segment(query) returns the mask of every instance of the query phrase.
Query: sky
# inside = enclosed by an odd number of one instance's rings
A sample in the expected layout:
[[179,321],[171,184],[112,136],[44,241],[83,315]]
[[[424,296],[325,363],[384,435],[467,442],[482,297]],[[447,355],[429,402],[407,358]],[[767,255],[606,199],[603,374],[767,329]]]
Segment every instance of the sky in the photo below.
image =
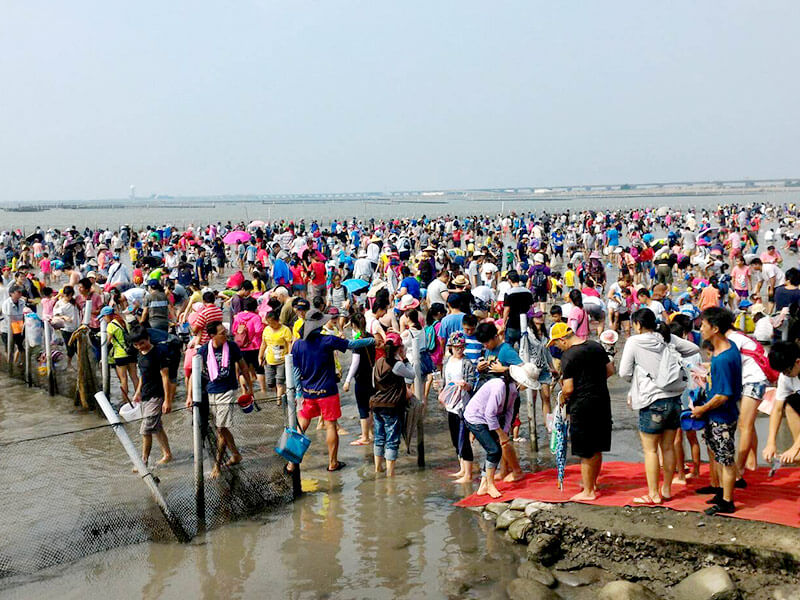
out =
[[792,0],[704,2],[476,1],[211,1],[5,0],[0,6],[0,203],[126,197],[132,184],[139,194],[200,195],[423,190],[800,176],[800,78],[796,77],[800,56],[800,2]]

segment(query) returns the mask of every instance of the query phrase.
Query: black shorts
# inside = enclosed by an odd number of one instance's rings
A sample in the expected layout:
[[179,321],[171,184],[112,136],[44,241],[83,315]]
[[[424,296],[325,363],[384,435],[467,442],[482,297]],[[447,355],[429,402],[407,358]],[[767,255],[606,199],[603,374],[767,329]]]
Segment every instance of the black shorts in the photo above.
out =
[[259,364],[258,359],[259,349],[255,349],[253,350],[243,350],[242,353],[244,361],[250,366],[252,366],[257,374],[264,374],[264,369],[263,365]]
[[573,416],[571,420],[570,429],[570,436],[573,456],[587,459],[592,457],[598,453],[611,451],[611,440],[612,424],[610,420],[604,425],[596,419],[590,417],[582,421],[580,420],[576,421]]
[[630,313],[626,311],[627,312],[621,313],[617,313],[618,317],[618,322],[621,322],[630,321]]
[[127,357],[114,358],[114,367],[118,366],[120,367],[125,366],[129,364],[136,364],[137,360],[136,356],[125,356]]
[[785,404],[792,408],[800,416],[800,393],[794,393],[786,397]]
[[533,291],[534,302],[547,302],[548,297],[548,293],[546,289],[540,290],[535,288]]

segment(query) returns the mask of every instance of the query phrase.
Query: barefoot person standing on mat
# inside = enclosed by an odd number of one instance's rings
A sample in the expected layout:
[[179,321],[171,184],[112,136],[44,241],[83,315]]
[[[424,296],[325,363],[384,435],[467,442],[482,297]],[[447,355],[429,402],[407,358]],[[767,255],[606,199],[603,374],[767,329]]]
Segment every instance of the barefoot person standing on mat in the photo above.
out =
[[[619,377],[632,382],[629,398],[631,409],[639,411],[639,431],[645,459],[645,466],[648,488],[648,495],[632,499],[635,504],[659,504],[663,500],[671,500],[671,488],[675,467],[674,439],[680,426],[681,395],[687,384],[687,378],[680,359],[700,353],[698,346],[686,340],[671,335],[665,323],[657,323],[655,315],[649,308],[641,308],[630,317],[637,334],[626,340],[619,367]],[[663,487],[659,488],[659,475],[663,468]],[[663,467],[659,466],[659,449],[663,458]]]
[[606,379],[614,374],[614,365],[609,360],[608,355],[601,345],[596,342],[579,338],[566,323],[557,323],[552,327],[550,345],[554,345],[561,351],[562,385],[561,401],[566,404],[570,419],[570,435],[573,455],[581,457],[581,471],[583,490],[570,500],[594,500],[597,496],[597,480],[602,464],[602,453],[610,450],[612,424],[610,398]]
[[480,388],[470,400],[464,411],[464,419],[468,428],[486,452],[485,469],[476,495],[489,495],[495,499],[501,495],[495,484],[495,473],[500,462],[503,458],[511,471],[503,480],[507,482],[519,481],[523,476],[509,432],[513,423],[514,404],[519,395],[519,390],[536,387],[536,378],[538,372],[535,366],[530,364],[509,366],[508,375],[491,379]]

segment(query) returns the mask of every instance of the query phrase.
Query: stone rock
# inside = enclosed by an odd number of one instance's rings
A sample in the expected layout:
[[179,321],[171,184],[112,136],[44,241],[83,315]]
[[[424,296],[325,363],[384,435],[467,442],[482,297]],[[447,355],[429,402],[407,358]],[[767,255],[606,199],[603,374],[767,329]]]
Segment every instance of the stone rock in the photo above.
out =
[[509,509],[499,514],[497,518],[495,528],[499,530],[506,530],[514,521],[525,517],[524,512],[515,510],[511,510]]
[[550,534],[538,534],[530,540],[527,550],[527,554],[528,560],[540,563],[544,566],[549,566],[555,563],[559,559],[561,552],[561,548],[560,539],[554,535]]
[[527,517],[523,517],[514,521],[509,525],[508,530],[510,537],[514,540],[521,543],[528,543],[528,542],[533,534],[533,524]]
[[596,567],[588,567],[573,571],[562,571],[556,570],[553,574],[557,581],[562,584],[569,587],[578,587],[585,586],[605,580],[608,581],[612,578],[607,572]]
[[531,562],[523,562],[519,567],[517,573],[520,578],[536,581],[550,588],[555,587],[556,581],[552,574],[546,569]]
[[739,593],[726,570],[719,566],[712,566],[700,570],[689,576],[672,588],[673,595],[675,600],[739,600]]
[[597,596],[598,600],[659,600],[658,596],[640,584],[622,580],[617,580],[606,584],[599,592]]
[[483,506],[470,506],[472,507],[467,507],[467,510],[477,513],[481,513],[485,510]]
[[485,505],[485,511],[493,514],[498,515],[505,511],[509,508],[508,504],[503,502],[493,502]]
[[530,518],[531,517],[535,514],[539,512],[540,512],[541,509],[535,505],[537,503],[530,503],[525,507],[524,511],[526,516]]
[[772,598],[775,600],[800,600],[800,585],[785,585],[777,587],[772,590]]
[[510,504],[510,508],[514,510],[524,510],[527,506],[533,502],[533,500],[521,498],[514,498]]
[[557,506],[556,504],[536,501],[527,506],[533,506],[541,510],[554,510]]
[[506,590],[510,600],[560,600],[559,596],[546,586],[536,581],[528,579],[519,578],[511,581],[507,586]]

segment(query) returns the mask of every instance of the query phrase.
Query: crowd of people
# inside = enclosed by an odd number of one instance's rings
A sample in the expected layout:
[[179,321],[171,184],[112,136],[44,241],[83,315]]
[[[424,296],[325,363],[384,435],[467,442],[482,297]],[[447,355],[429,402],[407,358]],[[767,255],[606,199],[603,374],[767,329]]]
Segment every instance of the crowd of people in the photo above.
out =
[[[392,477],[411,406],[437,403],[445,413],[458,469],[451,475],[459,483],[473,482],[476,448],[485,454],[478,493],[499,497],[496,480],[514,481],[524,477],[514,443],[521,441],[520,393],[531,390],[549,429],[555,403],[567,406],[572,454],[581,460],[582,490],[574,500],[596,499],[604,454],[612,446],[612,401],[607,380],[615,374],[631,384],[626,402],[637,412],[649,492],[634,503],[655,504],[670,500],[675,485],[685,485],[699,475],[701,450],[697,432],[701,430],[711,465],[711,484],[695,491],[709,494],[710,514],[734,512],[734,489],[746,486],[745,473],[756,466],[759,446],[754,423],[759,411],[770,413],[769,434],[760,456],[766,461],[797,462],[800,457],[800,273],[794,255],[798,248],[797,207],[758,204],[701,210],[641,209],[481,216],[332,221],[324,230],[318,221],[219,223],[179,230],[168,225],[144,228],[43,230],[0,233],[2,336],[10,336],[18,362],[32,314],[61,334],[68,365],[72,367],[75,331],[85,327],[98,350],[101,319],[107,323],[108,359],[118,376],[122,401],[142,405],[143,458],[147,464],[154,435],[162,448],[161,464],[172,458],[161,414],[169,412],[181,383],[190,406],[193,356],[201,356],[203,388],[219,433],[215,470],[240,463],[233,416],[242,395],[288,403],[286,359],[291,354],[295,371],[298,427],[305,432],[317,416],[325,431],[329,472],[346,467],[339,458],[341,389],[354,392],[360,430],[352,446],[372,446],[375,470]],[[776,439],[784,413],[795,442],[779,454]],[[414,377],[422,377],[422,398],[415,398]]]

